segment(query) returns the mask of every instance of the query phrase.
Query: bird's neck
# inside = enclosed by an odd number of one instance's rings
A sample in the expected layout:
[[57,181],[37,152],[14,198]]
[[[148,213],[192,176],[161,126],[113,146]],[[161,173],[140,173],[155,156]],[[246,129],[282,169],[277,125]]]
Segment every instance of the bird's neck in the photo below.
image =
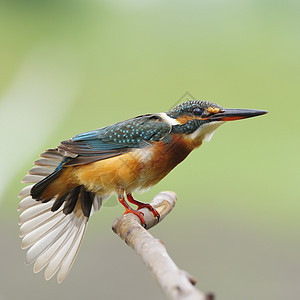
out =
[[202,143],[204,141],[209,142],[217,128],[225,122],[221,122],[217,121],[219,122],[212,122],[205,124],[204,124],[198,128],[193,132],[185,135],[184,137],[186,141],[191,147],[195,148],[199,147]]

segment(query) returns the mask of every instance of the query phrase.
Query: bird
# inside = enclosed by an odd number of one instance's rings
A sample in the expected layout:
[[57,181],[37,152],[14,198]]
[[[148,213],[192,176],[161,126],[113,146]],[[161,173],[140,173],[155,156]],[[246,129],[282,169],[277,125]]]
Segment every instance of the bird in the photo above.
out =
[[[22,189],[19,195],[22,199],[18,206],[18,211],[23,211],[19,216],[20,234],[23,249],[29,249],[26,255],[25,264],[34,263],[33,269],[35,273],[45,268],[45,279],[49,281],[57,272],[57,280],[60,284],[67,276],[74,262],[87,227],[88,221],[92,214],[100,210],[103,201],[113,195],[117,195],[119,202],[125,207],[125,213],[133,213],[139,217],[142,225],[146,224],[139,208],[148,207],[155,217],[159,219],[159,213],[149,204],[138,201],[133,198],[132,193],[136,191],[146,191],[160,181],[195,149],[199,147],[204,141],[210,141],[216,129],[225,122],[253,117],[266,114],[267,111],[248,109],[226,109],[215,103],[201,100],[191,100],[178,105],[166,112],[142,115],[95,130],[79,134],[68,140],[62,141],[57,147],[44,151],[34,163],[34,167],[29,170],[22,182],[31,184]],[[129,203],[137,205],[137,209],[133,209],[127,202],[126,197]]]

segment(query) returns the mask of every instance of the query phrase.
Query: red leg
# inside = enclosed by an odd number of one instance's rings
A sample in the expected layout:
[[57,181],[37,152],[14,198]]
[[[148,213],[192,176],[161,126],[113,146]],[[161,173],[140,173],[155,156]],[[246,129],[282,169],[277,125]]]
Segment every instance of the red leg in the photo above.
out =
[[145,208],[145,207],[149,209],[158,220],[159,222],[160,215],[155,208],[153,208],[150,204],[146,203],[143,203],[134,199],[132,195],[133,194],[127,194],[127,199],[129,202],[138,206],[138,209]]
[[118,198],[120,203],[124,206],[125,210],[124,214],[131,213],[132,213],[139,217],[142,223],[143,227],[145,227],[145,220],[142,213],[138,211],[131,208],[125,200],[123,195],[119,195],[119,197]]

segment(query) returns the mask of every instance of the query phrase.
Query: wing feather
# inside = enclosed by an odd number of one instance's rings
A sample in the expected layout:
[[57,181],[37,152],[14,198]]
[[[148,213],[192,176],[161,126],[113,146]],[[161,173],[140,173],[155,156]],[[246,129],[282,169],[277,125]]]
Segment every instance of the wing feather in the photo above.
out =
[[18,196],[18,198],[22,198],[25,197],[30,196],[30,194],[31,188],[35,185],[30,185],[25,187],[20,191],[20,192]]
[[41,254],[60,238],[63,234],[63,233],[67,231],[69,226],[73,219],[73,217],[69,218],[65,217],[62,219],[58,220],[58,224],[57,225],[54,229],[50,231],[33,245],[28,251],[26,257],[25,263],[30,264],[36,260]]
[[76,136],[70,140],[64,141],[58,146],[58,150],[63,154],[61,155],[72,157],[73,159],[65,163],[65,166],[85,164],[113,157],[132,151],[136,148],[141,148],[146,147],[153,142],[161,140],[171,132],[172,126],[163,120],[159,115],[151,114],[141,116],[89,132],[83,133]]
[[83,220],[84,219],[80,218],[75,220],[71,225],[67,235],[65,239],[57,250],[54,255],[51,259],[45,271],[45,279],[47,280],[51,279],[53,275],[57,272],[61,265],[65,257],[69,250],[72,246],[73,242],[76,237],[78,230],[80,227]]
[[26,222],[42,214],[44,214],[50,211],[51,210],[52,202],[50,201],[51,202],[43,203],[39,202],[39,205],[35,205],[27,209],[23,212],[22,213],[19,218],[19,223],[17,224],[21,225]]
[[[86,230],[89,218],[94,212],[100,210],[102,203],[104,197],[100,197],[86,191],[81,186],[81,195],[73,195],[75,200],[76,196],[82,204],[77,206],[68,214],[64,214],[64,206],[62,205],[54,212],[51,210],[58,197],[51,198],[46,204],[31,198],[30,194],[33,184],[23,189],[20,193],[20,197],[24,197],[20,202],[18,209],[23,211],[19,217],[20,231],[20,237],[22,237],[22,248],[29,248],[26,255],[25,263],[28,264],[34,263],[33,272],[39,272],[46,266],[45,278],[50,279],[56,272],[58,282],[62,282],[69,272],[75,260]],[[40,173],[40,169],[33,172]]]
[[39,255],[37,257],[36,261],[34,265],[33,270],[35,273],[39,272],[49,263],[51,259],[65,239],[68,234],[67,227],[67,225],[60,233],[60,234],[55,236],[55,238],[50,241],[47,246],[45,251],[44,251]]
[[39,201],[37,201],[30,196],[26,196],[26,198],[22,199],[19,203],[17,210],[20,211],[31,207],[39,203],[37,202]]
[[48,168],[37,166],[39,167],[34,167],[29,170],[28,173],[28,174],[33,175],[47,176],[51,174],[54,170],[54,168],[49,168],[48,166]]
[[[41,225],[32,231],[25,235],[22,241],[22,249],[25,249],[31,246],[51,231],[55,230],[61,223],[61,222],[64,218],[64,214],[60,214],[55,218],[48,218],[47,222],[45,222]],[[50,212],[45,216],[45,218],[50,217],[48,216],[54,213]]]
[[25,175],[21,182],[24,183],[36,183],[44,179],[45,177],[46,176],[34,175],[26,174],[28,175]]

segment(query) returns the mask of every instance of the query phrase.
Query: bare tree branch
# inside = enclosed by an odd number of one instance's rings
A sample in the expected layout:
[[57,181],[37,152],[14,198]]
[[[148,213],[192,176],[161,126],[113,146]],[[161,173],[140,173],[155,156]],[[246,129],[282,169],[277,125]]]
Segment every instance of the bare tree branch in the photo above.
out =
[[[169,299],[184,300],[205,300],[204,294],[195,288],[196,280],[186,272],[178,268],[168,254],[162,241],[155,238],[146,230],[154,226],[159,222],[147,208],[139,209],[144,215],[146,226],[145,230],[141,225],[141,220],[135,215],[130,213],[121,216],[116,219],[112,226],[113,231],[121,237],[128,245],[132,247],[141,258],[158,282],[163,291]],[[160,213],[160,222],[172,209],[176,202],[176,194],[173,192],[160,192],[153,200],[150,204]]]

